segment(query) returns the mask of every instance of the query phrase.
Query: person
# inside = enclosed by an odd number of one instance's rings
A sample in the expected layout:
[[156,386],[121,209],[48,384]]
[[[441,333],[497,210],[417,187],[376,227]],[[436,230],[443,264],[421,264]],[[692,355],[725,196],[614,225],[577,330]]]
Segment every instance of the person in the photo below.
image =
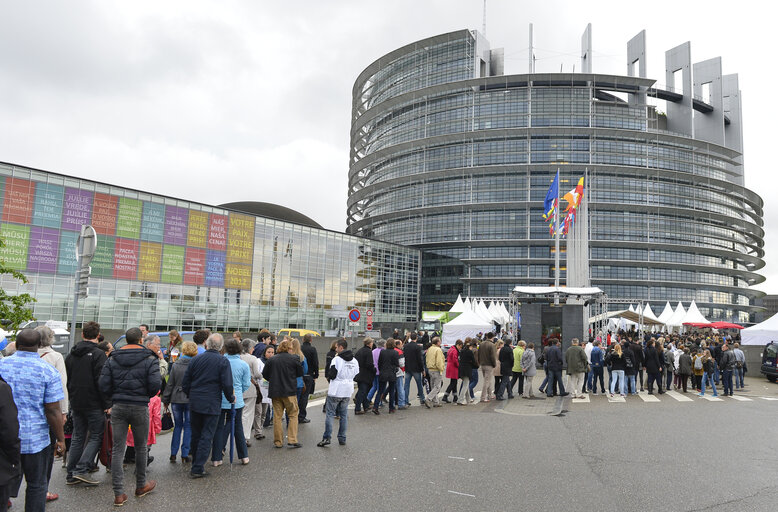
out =
[[331,444],[332,424],[335,417],[339,417],[339,425],[337,437],[340,445],[345,445],[348,422],[348,406],[354,387],[354,379],[360,370],[359,366],[348,346],[347,341],[341,338],[337,341],[336,350],[337,354],[325,371],[329,382],[326,403],[327,410],[323,438],[316,446],[323,447]]
[[377,415],[380,414],[379,407],[380,399],[388,388],[389,396],[389,414],[395,413],[396,374],[399,367],[399,354],[394,350],[395,344],[393,339],[388,339],[385,344],[385,349],[380,351],[378,359],[379,387],[374,399],[372,412]]
[[723,383],[724,390],[723,392],[724,396],[733,396],[733,373],[735,369],[736,361],[736,356],[730,348],[729,344],[724,344],[721,348],[720,364],[721,376]]
[[[297,395],[296,395],[298,407],[298,425],[302,423],[308,423],[311,421],[306,418],[305,421],[301,421],[299,413],[299,404],[301,403],[303,395],[307,392],[306,386],[304,378],[308,371],[308,361],[304,354],[303,354],[299,340],[294,337],[289,340],[291,344],[290,353],[297,355],[301,362],[303,370],[303,376],[298,377],[296,380],[296,385]],[[288,413],[287,415],[287,423],[288,421]]]
[[497,339],[497,341],[494,341],[494,355],[496,363],[494,369],[493,373],[494,381],[494,394],[489,397],[491,399],[496,399],[496,394],[498,393],[500,386],[502,374],[501,371],[501,364],[499,360],[499,355],[505,343],[502,339]]
[[[67,374],[63,356],[54,350],[51,346],[54,340],[54,333],[52,329],[44,325],[35,328],[41,335],[40,347],[38,350],[39,357],[53,366],[59,373],[64,393],[64,397],[60,404],[63,417],[63,425],[66,420],[69,409],[67,385]],[[52,451],[47,470],[47,488],[50,483],[54,460],[54,447],[52,447]],[[47,502],[53,501],[59,498],[58,494],[47,491]],[[51,436],[53,444],[55,440],[54,436]]]
[[[332,360],[337,356],[337,351],[336,349],[338,340],[333,340],[330,346],[330,348],[325,357],[325,363],[324,367],[325,371],[325,379],[329,381],[326,376],[327,370],[331,364]],[[325,405],[326,408],[326,402]]]
[[273,423],[274,431],[274,448],[283,448],[283,427],[281,419],[285,410],[288,416],[287,434],[288,448],[299,448],[303,445],[297,439],[298,422],[297,389],[296,384],[298,378],[302,378],[304,372],[300,358],[290,352],[292,348],[291,343],[285,340],[279,344],[276,354],[267,360],[262,373],[264,378],[268,381],[268,393],[272,400],[273,412],[275,419]]
[[0,376],[0,511],[5,512],[9,503],[9,498],[12,492],[12,488],[18,480],[19,472],[21,465],[21,441],[19,435],[19,427],[18,412],[10,386]]
[[494,344],[492,343],[493,333],[486,334],[486,339],[481,342],[478,348],[477,357],[477,361],[481,370],[483,381],[481,391],[481,402],[489,402],[494,393],[493,382],[494,369],[496,365],[495,350]]
[[303,377],[303,381],[305,388],[305,392],[301,394],[299,406],[299,414],[298,423],[308,423],[311,421],[307,416],[307,406],[310,395],[313,395],[315,391],[315,383],[319,376],[319,365],[318,352],[312,345],[312,335],[308,333],[303,336],[303,342],[301,346],[301,350],[306,362],[306,371]]
[[[159,393],[149,399],[148,408],[149,420],[148,435],[146,439],[141,441],[147,445],[147,467],[153,462],[154,458],[151,454],[151,447],[156,444],[156,435],[161,432],[161,400]],[[127,449],[135,449],[135,442],[132,430],[127,432]]]
[[364,415],[370,408],[371,404],[368,395],[375,377],[376,369],[373,363],[372,350],[373,352],[373,342],[372,338],[367,337],[363,339],[363,346],[356,352],[354,356],[359,368],[359,372],[355,378],[357,385],[357,393],[354,399],[355,405],[355,415]]
[[592,369],[591,371],[591,354],[593,347],[594,338],[590,336],[589,340],[587,342],[584,346],[584,351],[586,355],[588,364],[589,370],[584,377],[583,392],[585,393],[591,391]]
[[507,398],[510,399],[514,398],[512,387],[510,383],[514,364],[513,348],[507,343],[503,342],[498,355],[501,379],[496,395],[497,400],[506,400],[505,394],[507,390]]
[[197,345],[191,341],[186,341],[181,344],[180,355],[171,368],[166,387],[162,396],[165,412],[169,410],[172,404],[172,413],[174,420],[174,429],[172,435],[169,461],[175,464],[180,447],[181,462],[191,462],[190,452],[191,440],[191,426],[189,404],[189,399],[182,387],[185,374],[193,357],[197,356]]
[[477,364],[475,351],[477,348],[476,344],[468,338],[459,353],[458,370],[459,378],[462,382],[459,392],[459,398],[456,403],[463,406],[474,402],[474,398],[470,395],[470,381],[473,369],[477,368]]
[[145,339],[149,334],[149,326],[146,324],[140,324],[139,328],[141,331],[141,339]]
[[[52,453],[51,433],[55,436],[54,455],[60,456],[64,453],[65,446],[62,415],[60,401],[65,397],[60,376],[54,367],[42,360],[38,354],[41,336],[40,332],[30,329],[21,329],[16,336],[14,355],[0,359],[0,376],[10,387],[14,403],[18,412],[20,448],[19,455],[20,466],[26,482],[25,501],[25,512],[41,512],[45,510],[47,487],[47,471]],[[12,458],[15,458],[15,439],[11,431],[9,438],[2,437],[2,444],[9,443]],[[5,406],[3,412],[12,412],[12,407]],[[10,489],[10,494],[15,495],[15,489]],[[7,497],[2,504],[7,507]]]
[[439,337],[434,337],[426,354],[426,366],[429,374],[430,390],[425,400],[425,406],[429,409],[431,406],[438,407],[442,406],[438,400],[438,395],[442,386],[442,375],[445,369],[444,357],[441,348],[441,341]]
[[740,348],[740,343],[734,343],[732,352],[733,352],[736,358],[735,368],[734,372],[735,378],[735,389],[740,390],[744,390],[744,384],[745,356],[743,352]]
[[148,335],[144,341],[144,346],[157,356],[162,381],[164,382],[168,373],[169,363],[164,359],[164,354],[161,348],[161,341],[158,335]]
[[521,359],[527,343],[521,339],[513,350],[513,356],[514,362],[512,370],[512,376],[510,386],[512,391],[518,381],[518,388],[517,392],[520,397],[523,393],[524,382],[521,365]]
[[625,340],[622,344],[622,351],[624,362],[624,373],[626,385],[626,394],[638,395],[638,390],[636,385],[637,365],[634,353],[631,347],[631,341]]
[[172,351],[176,348],[180,353],[184,339],[177,330],[174,329],[169,331],[169,340],[167,353],[165,355],[167,360],[172,363],[176,360],[173,358]]
[[233,385],[233,378],[230,363],[220,354],[224,344],[223,337],[217,333],[209,336],[205,342],[206,351],[198,355],[191,360],[185,373],[181,390],[189,397],[191,429],[191,439],[190,454],[192,455],[191,478],[199,478],[207,476],[204,467],[212,448],[213,440],[221,412],[222,396],[230,403],[234,403],[235,399]]
[[262,378],[259,360],[252,354],[253,350],[253,342],[249,339],[242,339],[240,343],[242,350],[240,357],[248,366],[250,370],[251,386],[244,392],[243,397],[244,405],[241,419],[242,423],[246,446],[250,448],[253,435],[252,429],[262,408],[256,408],[259,391],[259,383]]
[[[606,356],[606,361],[611,367],[612,378],[610,382],[610,396],[614,397],[615,389],[617,382],[620,386],[620,396],[625,397],[626,386],[625,385],[625,365],[622,351],[622,347],[619,342],[612,343],[612,348]],[[649,389],[651,389],[651,384],[649,384]]]
[[715,359],[711,355],[711,351],[706,349],[703,354],[702,360],[704,372],[702,379],[701,388],[699,395],[701,397],[705,396],[706,383],[709,384],[713,391],[713,396],[717,397],[718,395],[714,380],[716,365]]
[[536,356],[534,342],[530,342],[522,355],[521,361],[522,373],[525,380],[524,387],[524,391],[522,395],[523,398],[533,398],[535,397],[532,384],[533,379],[536,374]]
[[403,348],[405,342],[401,339],[395,339],[395,346],[394,350],[398,353],[399,360],[398,362],[399,366],[396,373],[395,392],[395,399],[397,408],[402,410],[409,408],[406,404],[407,400],[404,391],[405,387],[404,383],[405,379],[405,360]]
[[253,350],[253,355],[259,359],[262,357],[269,342],[271,336],[270,332],[265,329],[260,331],[258,337],[258,341]]
[[592,349],[590,354],[591,362],[590,380],[588,387],[594,395],[597,395],[597,382],[599,378],[600,388],[601,393],[605,394],[603,363],[604,363],[603,351],[600,347],[601,342],[596,338],[592,345]]
[[[414,332],[410,334],[410,341],[404,345],[405,369],[406,375],[404,384],[405,406],[410,406],[410,390],[411,380],[415,381],[417,389],[417,394],[420,406],[425,402],[424,387],[422,383],[422,374],[424,371],[424,364],[422,347],[418,342],[418,334]],[[364,371],[360,361],[360,372]]]
[[673,384],[673,380],[675,368],[675,359],[674,348],[672,343],[668,343],[663,353],[664,369],[665,373],[664,378],[665,376],[664,384],[666,390],[671,390]]
[[645,366],[645,357],[644,350],[642,344],[638,341],[633,341],[629,346],[632,351],[634,363],[637,369],[637,377],[639,381],[639,387],[641,392],[643,392],[645,388],[643,375]]
[[202,354],[202,353],[206,352],[205,343],[210,335],[210,331],[206,329],[202,329],[195,332],[193,336],[193,340],[197,347],[198,355]]
[[559,339],[554,338],[546,353],[546,357],[549,379],[546,389],[546,393],[547,397],[551,397],[555,395],[555,385],[558,385],[560,396],[566,396],[570,393],[566,392],[562,380],[563,359],[559,343]]
[[662,368],[663,364],[659,354],[657,351],[656,346],[664,340],[660,337],[657,341],[651,340],[648,342],[645,355],[645,364],[647,376],[647,386],[649,395],[653,395],[654,383],[656,382],[660,392],[661,392],[661,376],[660,369]]
[[[378,358],[382,350],[384,350],[387,341],[383,339],[378,339],[375,343],[372,352],[372,358],[375,369],[374,380],[366,398],[372,405],[373,398],[379,387],[379,379],[380,373],[378,363]],[[381,406],[380,395],[379,398],[379,407]]]
[[581,390],[583,385],[582,383],[587,370],[588,363],[585,351],[581,346],[578,338],[573,338],[570,346],[565,353],[565,359],[567,366],[567,372],[569,381],[569,385],[573,398],[583,397]]
[[[161,380],[159,356],[141,345],[141,329],[131,328],[124,334],[127,344],[113,353],[111,358],[103,365],[99,380],[99,386],[103,395],[111,398],[111,424],[113,435],[111,470],[114,495],[114,506],[122,506],[127,499],[124,489],[124,474],[122,464],[126,449],[128,428],[132,428],[134,438],[145,441],[148,437],[149,425],[149,400],[160,392]],[[146,481],[147,455],[147,444],[140,441],[135,448],[136,474],[136,497],[144,496],[155,488],[157,482],[153,480]]]
[[693,369],[694,387],[698,393],[701,391],[702,380],[704,375],[703,354],[703,348],[698,348],[693,358]]
[[212,444],[212,463],[214,467],[222,465],[225,448],[229,440],[231,427],[234,422],[234,442],[238,457],[243,465],[249,464],[248,452],[243,427],[242,415],[245,404],[243,397],[244,393],[251,387],[251,370],[246,362],[240,358],[243,348],[239,340],[232,336],[224,341],[225,357],[229,363],[232,375],[234,401],[228,401],[226,397],[221,398],[221,410]]
[[264,430],[266,420],[268,423],[272,416],[271,399],[269,395],[268,381],[261,375],[267,360],[275,355],[275,347],[271,345],[267,345],[262,355],[258,360],[259,378],[259,392],[261,396],[261,402],[256,404],[254,424],[254,433],[255,439],[260,440],[265,439]]
[[715,363],[714,374],[715,382],[716,386],[720,384],[720,370],[721,366],[720,363],[722,352],[723,352],[718,340],[714,339],[711,346],[710,351]]
[[[459,378],[459,355],[463,346],[463,341],[459,338],[455,343],[454,347],[450,348],[446,356],[446,362],[445,377],[449,379],[449,383],[442,399],[444,403],[458,403],[457,386]],[[449,401],[448,395],[453,392],[453,400]]]
[[685,394],[687,391],[687,383],[688,379],[692,374],[692,367],[693,363],[690,355],[690,351],[688,347],[684,347],[681,352],[678,365],[679,389],[680,387]]

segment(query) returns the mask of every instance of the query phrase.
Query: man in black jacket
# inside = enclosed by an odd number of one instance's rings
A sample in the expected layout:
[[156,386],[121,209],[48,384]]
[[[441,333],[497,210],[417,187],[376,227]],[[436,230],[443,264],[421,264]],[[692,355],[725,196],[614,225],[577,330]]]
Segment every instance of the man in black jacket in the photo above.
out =
[[269,396],[272,400],[274,418],[274,446],[280,449],[283,445],[283,414],[286,410],[288,418],[287,438],[289,448],[298,448],[302,446],[298,441],[297,437],[299,408],[297,402],[297,377],[303,377],[302,362],[296,354],[289,353],[292,344],[286,340],[281,342],[275,355],[267,360],[263,370],[263,377],[269,382],[268,391]]
[[[422,382],[422,374],[424,370],[424,366],[422,346],[418,342],[418,336],[416,332],[410,334],[410,342],[404,345],[403,349],[405,361],[405,378],[404,387],[405,407],[410,406],[409,394],[410,390],[411,379],[415,380],[417,388],[419,403],[421,406],[425,401],[424,388]],[[360,362],[360,369],[362,367]]]
[[636,340],[631,343],[629,347],[632,352],[634,360],[637,369],[637,373],[640,383],[639,381],[640,392],[644,391],[644,381],[643,376],[645,365],[645,356],[643,348],[639,341]]
[[560,396],[566,396],[570,393],[566,392],[562,381],[563,359],[561,350],[559,346],[559,340],[555,338],[551,346],[547,348],[546,356],[548,376],[548,383],[546,389],[547,397],[552,397],[555,393],[555,384],[558,384]]
[[496,393],[496,400],[505,400],[505,391],[507,390],[509,399],[514,398],[512,386],[510,384],[512,374],[512,370],[514,362],[513,350],[508,340],[505,340],[503,347],[500,350],[498,356],[500,366],[501,378],[499,388]]
[[[71,446],[68,455],[66,484],[72,485],[83,483],[90,486],[97,485],[98,481],[90,477],[88,471],[102,443],[105,415],[110,407],[110,403],[101,393],[99,387],[99,378],[106,359],[105,352],[97,347],[100,325],[93,321],[84,323],[82,330],[82,341],[75,346],[65,360],[65,364],[68,378],[67,384],[71,405],[73,428]],[[85,439],[89,432],[89,439]]]
[[144,496],[155,488],[157,482],[153,480],[146,481],[147,453],[146,441],[148,437],[149,421],[148,401],[160,391],[161,376],[158,356],[142,345],[141,329],[132,327],[125,333],[127,344],[120,349],[113,352],[111,357],[103,367],[99,381],[100,389],[104,396],[111,397],[111,423],[113,434],[112,461],[111,465],[112,481],[115,498],[113,506],[122,506],[127,500],[127,496],[124,492],[123,465],[128,428],[131,428],[135,442],[136,466],[136,497]]
[[307,407],[309,396],[314,393],[315,387],[315,381],[319,375],[319,364],[317,351],[311,344],[312,338],[312,334],[304,334],[303,341],[301,348],[303,354],[307,361],[308,373],[302,377],[305,386],[305,390],[301,396],[299,406],[299,416],[298,423],[310,423],[310,419],[307,418]]
[[9,501],[12,486],[17,480],[21,471],[21,442],[19,436],[18,410],[14,401],[10,386],[0,376],[0,441],[0,489],[0,509],[4,510]]
[[355,415],[361,415],[368,411],[371,406],[371,404],[367,397],[370,390],[373,384],[376,372],[372,357],[373,341],[371,338],[365,338],[363,342],[363,347],[358,350],[355,354],[355,359],[359,365],[359,372],[354,379],[358,388],[356,396],[354,400],[355,404]]

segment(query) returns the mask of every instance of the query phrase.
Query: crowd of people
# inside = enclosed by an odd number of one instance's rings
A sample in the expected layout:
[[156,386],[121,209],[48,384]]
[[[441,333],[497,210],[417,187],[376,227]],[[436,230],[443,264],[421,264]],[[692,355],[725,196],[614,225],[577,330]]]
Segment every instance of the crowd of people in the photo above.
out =
[[[125,331],[126,344],[117,349],[102,339],[99,323],[87,321],[82,328],[82,339],[65,358],[50,348],[54,333],[45,326],[18,332],[13,356],[0,359],[0,512],[5,511],[26,480],[26,510],[39,511],[58,496],[47,489],[55,457],[63,456],[67,486],[96,486],[100,482],[92,476],[101,461],[111,473],[115,507],[128,500],[124,483],[124,465],[135,464],[135,497],[141,497],[155,490],[156,482],[147,478],[147,467],[155,459],[149,454],[162,428],[162,416],[172,419],[169,462],[188,464],[191,478],[207,477],[206,466],[220,467],[228,450],[244,465],[250,463],[248,447],[264,438],[271,424],[274,448],[300,449],[298,426],[309,422],[307,406],[319,374],[319,358],[310,336],[280,340],[266,329],[259,332],[257,340],[243,339],[239,331],[227,338],[207,330],[196,331],[192,341],[184,341],[176,331],[170,332],[170,343],[164,350],[145,324]],[[715,397],[722,382],[724,395],[744,387],[745,355],[733,339],[673,335],[601,334],[583,344],[574,338],[564,353],[557,338],[540,345],[490,333],[458,341],[444,353],[440,337],[412,332],[401,336],[397,330],[389,340],[365,338],[354,353],[342,337],[331,344],[323,369],[328,386],[324,407],[325,425],[319,448],[330,446],[336,419],[338,444],[346,445],[350,402],[355,403],[354,415],[393,413],[411,406],[411,385],[414,381],[418,405],[431,409],[449,404],[464,406],[474,403],[480,386],[480,402],[535,397],[534,378],[542,365],[545,377],[537,389],[548,397],[604,393],[625,397],[647,388],[649,395],[674,389],[687,392],[689,384],[703,397],[709,387]],[[566,391],[563,375],[568,374]],[[603,376],[608,371],[608,387]]]

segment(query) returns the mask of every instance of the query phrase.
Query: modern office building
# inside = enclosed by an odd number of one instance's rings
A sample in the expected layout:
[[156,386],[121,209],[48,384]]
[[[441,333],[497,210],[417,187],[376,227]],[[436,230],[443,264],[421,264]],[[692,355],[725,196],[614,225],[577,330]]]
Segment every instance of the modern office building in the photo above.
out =
[[[81,225],[92,224],[98,235],[97,251],[92,262],[88,298],[80,301],[78,321],[97,320],[104,329],[123,329],[145,323],[158,330],[209,328],[220,331],[295,328],[325,331],[343,324],[347,308],[372,309],[374,325],[411,326],[417,321],[420,255],[419,250],[320,229],[317,224],[299,213],[278,206],[261,203],[236,203],[217,207],[18,166],[0,163],[0,236],[6,245],[0,252],[6,266],[23,272],[30,281],[25,285],[5,274],[0,280],[0,286],[10,293],[28,292],[35,298],[34,315],[41,320],[70,320],[74,292],[75,246]],[[357,330],[366,328],[364,315]]]
[[[542,217],[543,199],[558,168],[562,175],[562,194],[575,187],[579,177],[587,176],[585,197],[588,202],[588,276],[578,278],[604,290],[611,299],[648,299],[657,312],[669,302],[696,300],[701,312],[712,320],[747,322],[754,311],[753,299],[762,294],[749,287],[763,280],[763,200],[744,186],[741,102],[737,75],[723,75],[720,58],[692,64],[689,42],[665,52],[667,87],[646,76],[645,31],[627,43],[626,75],[597,74],[592,71],[591,25],[582,37],[581,66],[579,73],[535,73],[531,34],[527,74],[504,75],[504,51],[493,49],[478,31],[461,30],[417,41],[378,58],[357,77],[353,90],[347,233],[423,249],[421,299],[424,310],[453,302],[458,293],[473,296],[506,296],[517,285],[553,285],[555,244]],[[560,270],[565,284],[566,257],[563,241]]]

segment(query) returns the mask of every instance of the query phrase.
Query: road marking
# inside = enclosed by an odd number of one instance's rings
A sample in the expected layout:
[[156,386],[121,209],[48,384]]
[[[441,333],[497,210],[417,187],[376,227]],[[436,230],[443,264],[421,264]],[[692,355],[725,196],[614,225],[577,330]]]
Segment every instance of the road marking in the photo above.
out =
[[761,399],[771,401],[778,401],[778,398],[770,397],[760,397]]
[[750,398],[749,398],[742,396],[736,395],[732,395],[729,397],[737,401],[754,401]]
[[700,398],[702,398],[709,401],[723,401],[723,399],[709,395],[705,395]]
[[608,395],[608,401],[611,403],[624,403],[626,402],[625,398],[619,395],[614,395],[612,396]]
[[448,492],[453,494],[465,496],[470,497],[475,497],[475,495],[458,492],[456,491],[448,490]]
[[639,396],[644,402],[660,402],[660,401],[656,396],[652,395],[650,395],[646,392],[641,392],[640,391]]
[[466,460],[467,459],[463,457],[449,456],[448,457],[449,459],[464,460]]
[[667,391],[666,394],[671,397],[677,401],[682,402],[693,402],[694,400],[690,397],[680,393],[676,391]]
[[590,396],[589,394],[585,394],[580,397],[581,398],[576,398],[572,399],[573,404],[574,403],[590,403]]

